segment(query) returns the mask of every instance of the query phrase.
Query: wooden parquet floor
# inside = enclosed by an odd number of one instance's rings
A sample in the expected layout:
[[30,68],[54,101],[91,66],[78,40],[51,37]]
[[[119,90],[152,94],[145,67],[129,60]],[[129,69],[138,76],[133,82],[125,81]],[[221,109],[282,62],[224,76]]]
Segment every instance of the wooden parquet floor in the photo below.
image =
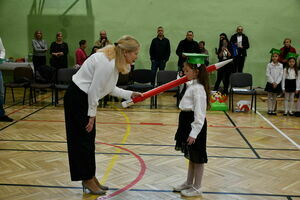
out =
[[[111,103],[105,108],[98,108],[97,119],[96,155],[97,165],[97,177],[112,189],[107,192],[107,199],[134,200],[154,200],[158,199],[171,200],[187,199],[234,200],[300,200],[300,151],[296,146],[284,137],[259,115],[251,112],[247,113],[236,113],[216,111],[208,111],[207,118],[209,127],[207,146],[209,160],[205,167],[204,176],[202,185],[203,197],[185,198],[178,193],[172,193],[172,187],[185,181],[187,170],[187,162],[180,152],[174,151],[174,135],[176,130],[179,110],[175,106],[175,98],[170,94],[159,95],[159,109],[149,109],[149,100],[127,109],[122,109],[119,103]],[[69,177],[62,99],[57,107],[51,106],[51,97],[49,93],[40,95],[36,104],[30,106],[21,104],[21,89],[16,98],[20,102],[12,103],[9,94],[5,109],[7,114],[16,121],[9,123],[0,122],[0,200],[38,200],[42,199],[57,200],[85,200],[96,199],[98,196],[82,193],[81,182],[71,182]],[[273,124],[296,144],[300,145],[300,119],[295,117],[271,116],[266,116],[266,103],[260,102],[258,97],[258,112]]]

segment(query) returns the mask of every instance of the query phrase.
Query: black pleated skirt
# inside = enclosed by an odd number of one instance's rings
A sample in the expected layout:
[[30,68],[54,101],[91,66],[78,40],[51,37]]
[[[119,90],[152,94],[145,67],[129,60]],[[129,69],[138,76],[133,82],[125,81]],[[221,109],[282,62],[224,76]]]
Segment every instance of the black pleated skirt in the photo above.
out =
[[88,98],[87,94],[80,89],[75,83],[71,83],[65,94],[64,98],[65,120],[68,150],[69,164],[71,176],[71,180],[74,181],[85,180],[93,178],[95,175],[96,166],[95,161],[95,125],[92,131],[88,133],[85,128],[89,120],[89,116],[87,115],[88,109]]
[[277,93],[278,94],[282,92],[281,83],[281,82],[278,84],[276,88],[273,88],[273,85],[271,83],[267,82],[265,89],[265,91],[273,93]]
[[295,92],[296,90],[296,79],[285,79],[285,92]]
[[195,163],[207,163],[208,159],[207,158],[206,146],[207,134],[207,123],[206,118],[202,129],[198,135],[194,144],[190,145],[187,144],[187,140],[191,131],[191,124],[194,120],[194,112],[192,111],[187,112],[185,111],[181,111],[179,117],[179,123],[175,138],[176,141],[175,150],[183,152],[185,157],[186,158],[191,161]]

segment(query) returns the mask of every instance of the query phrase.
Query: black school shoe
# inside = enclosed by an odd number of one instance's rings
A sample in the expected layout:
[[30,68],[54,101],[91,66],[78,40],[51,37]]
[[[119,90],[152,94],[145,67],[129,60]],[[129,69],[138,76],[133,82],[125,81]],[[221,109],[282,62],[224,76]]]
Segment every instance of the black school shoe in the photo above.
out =
[[271,115],[275,115],[276,117],[277,113],[273,111],[272,113],[271,111]]
[[11,122],[14,120],[6,115],[5,115],[1,117],[0,118],[0,122]]
[[288,112],[289,117],[290,116],[294,116],[294,113],[292,112]]

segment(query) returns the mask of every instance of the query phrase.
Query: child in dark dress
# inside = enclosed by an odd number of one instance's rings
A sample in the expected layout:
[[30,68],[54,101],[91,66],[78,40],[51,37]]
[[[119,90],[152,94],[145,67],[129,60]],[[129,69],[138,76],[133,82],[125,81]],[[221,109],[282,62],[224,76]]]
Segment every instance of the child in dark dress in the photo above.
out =
[[295,93],[297,90],[297,81],[298,73],[296,61],[298,55],[293,53],[289,53],[288,56],[287,65],[283,72],[282,89],[284,93],[284,116],[291,115],[289,116],[293,116],[294,115],[293,111],[294,103],[294,99]]
[[277,51],[273,52],[272,53],[271,61],[267,66],[266,71],[267,83],[265,89],[268,93],[268,112],[266,112],[270,115],[276,115],[275,109],[276,103],[276,99],[277,95],[281,93],[281,83],[283,75],[283,65],[278,61],[279,59],[279,52]]
[[202,193],[200,189],[204,170],[204,163],[207,163],[206,141],[207,133],[206,111],[209,106],[209,93],[210,95],[208,76],[205,65],[201,64],[196,64],[184,63],[184,73],[190,81],[180,103],[179,107],[181,110],[179,117],[179,125],[175,136],[176,144],[175,149],[183,152],[185,157],[189,160],[189,165],[187,177],[187,181],[182,184],[173,188],[174,192],[181,192],[182,195],[187,196],[200,196]]

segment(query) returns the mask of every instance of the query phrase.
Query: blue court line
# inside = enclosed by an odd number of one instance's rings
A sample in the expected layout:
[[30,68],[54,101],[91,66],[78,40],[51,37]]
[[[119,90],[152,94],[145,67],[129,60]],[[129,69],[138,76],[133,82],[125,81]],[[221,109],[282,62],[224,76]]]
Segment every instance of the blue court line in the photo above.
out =
[[236,125],[232,119],[225,110],[224,113],[235,128],[236,130],[247,144],[258,159],[259,158],[261,157],[259,155],[247,139]]
[[[202,193],[207,194],[216,194],[229,195],[233,195],[250,196],[260,196],[277,197],[300,197],[300,195],[293,195],[277,194],[271,194],[255,193],[241,193],[233,192],[235,193],[227,192],[205,192],[205,191]],[[174,192],[171,190],[161,190],[145,189],[131,189],[130,191],[148,192]]]
[[59,186],[43,185],[38,185],[22,184],[10,184],[0,183],[0,186],[8,186],[23,187],[27,187],[42,188],[49,188],[64,189],[82,189],[82,187],[66,186]]
[[[248,157],[244,157],[226,156],[207,156],[210,158],[216,158],[235,159],[249,159],[253,160],[257,159],[268,160],[293,161],[300,161],[300,159],[296,159],[278,158],[266,158]],[[67,151],[60,151],[42,150],[36,150],[18,149],[0,149],[0,151],[17,151],[21,152],[22,151],[27,152],[31,152],[48,153],[67,153]],[[168,154],[152,154],[140,153],[137,155],[144,156],[150,156],[167,157],[181,157],[184,155]],[[131,155],[127,153],[112,153],[100,152],[96,152],[95,154],[114,155]]]
[[[0,139],[0,143],[2,141],[21,142],[31,142],[50,143],[67,143],[66,141],[62,141],[38,140],[24,140],[6,139]],[[133,143],[122,144],[120,143],[110,143],[114,145],[133,146],[149,146],[170,147],[174,147],[174,145],[160,144],[151,144]],[[250,150],[250,148],[248,147],[242,147],[224,146],[207,146],[207,148],[213,148],[232,149],[237,149],[246,150]],[[300,150],[296,149],[285,149],[267,148],[254,148],[257,150],[261,150],[278,151],[294,151],[298,152]],[[97,143],[96,145],[102,145]]]
[[[208,155],[209,158],[220,158],[237,159],[249,159],[254,160],[258,159],[267,160],[274,160],[291,161],[300,161],[300,159],[294,159],[278,158],[265,158],[259,157],[261,158],[253,157],[244,157],[228,156],[212,156]],[[184,155],[165,154],[147,154],[141,153],[137,155],[146,156],[158,156],[165,157],[163,156],[170,157],[177,157],[175,156],[179,157]]]
[[49,153],[67,153],[67,151],[61,151],[45,150],[37,150],[21,149],[0,149],[0,151],[16,151],[23,152],[21,151],[28,152],[34,152]]
[[[17,151],[22,152],[20,151],[29,152],[33,152],[48,153],[69,153],[66,151],[61,151],[45,150],[35,150],[19,149],[0,149],[0,151]],[[94,153],[97,154],[102,154],[106,155],[104,154],[111,155],[131,155],[128,153],[114,153],[98,152]]]
[[[147,144],[133,143],[125,144],[115,143],[111,143],[114,145],[126,145],[131,146],[129,145],[136,146],[159,146],[164,147],[162,146],[170,147],[174,147],[174,143],[173,145],[159,144]],[[250,150],[250,148],[248,147],[241,147],[225,146],[207,146],[207,148],[216,148],[233,149],[237,149]],[[268,148],[254,148],[257,150],[266,150],[283,151],[296,151],[296,152],[300,150],[298,149],[284,149]],[[1,142],[1,138],[0,140]]]
[[[205,192],[205,191],[202,193],[207,194],[227,195],[235,195],[240,196],[238,195],[245,196],[258,196],[277,197],[285,197],[289,198],[293,197],[297,198],[300,197],[300,195],[292,195],[278,194],[274,194],[254,193],[244,193],[232,192],[234,193],[228,192]],[[65,189],[82,189],[82,187],[68,186],[59,186],[43,185],[39,185],[19,184],[10,184],[0,183],[0,186],[4,186],[21,187],[25,187],[44,188]],[[170,190],[163,190],[145,189],[131,189],[127,191],[140,192],[151,192],[170,193],[174,191]],[[111,188],[108,190],[117,190],[120,188]]]
[[8,139],[0,139],[0,142],[3,141],[19,142],[33,142],[48,143],[68,143],[65,141],[57,141],[51,140],[53,141],[45,140],[22,140]]

